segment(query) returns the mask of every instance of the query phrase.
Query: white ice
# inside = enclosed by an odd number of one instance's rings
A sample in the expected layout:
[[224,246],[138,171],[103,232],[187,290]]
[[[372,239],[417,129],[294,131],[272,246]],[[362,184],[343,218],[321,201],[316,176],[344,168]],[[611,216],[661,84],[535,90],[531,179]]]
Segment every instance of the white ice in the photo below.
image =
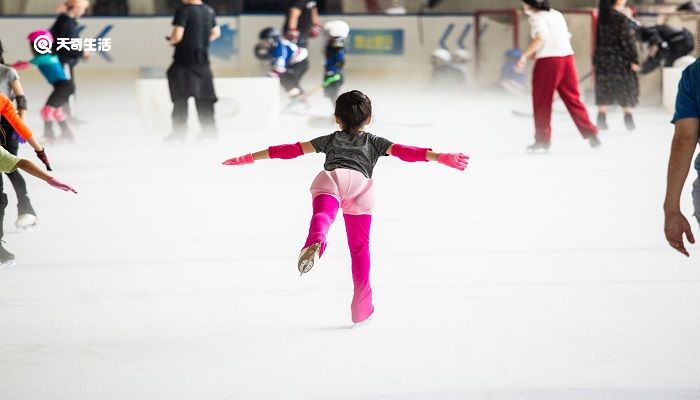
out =
[[[342,217],[332,226],[327,253],[309,274],[299,278],[295,261],[307,231],[310,212],[309,182],[322,167],[321,154],[289,161],[274,160],[237,168],[220,166],[221,160],[275,144],[307,139],[331,132],[331,123],[287,115],[279,132],[268,134],[237,130],[231,120],[221,119],[222,138],[217,142],[164,147],[161,134],[146,133],[134,115],[133,82],[127,77],[94,78],[84,75],[79,84],[79,110],[88,124],[79,128],[75,146],[46,146],[57,176],[78,188],[78,196],[56,191],[39,181],[26,178],[42,229],[32,233],[15,233],[14,194],[6,178],[5,187],[11,198],[5,223],[7,248],[17,254],[18,266],[0,270],[0,400],[90,399],[497,399],[700,399],[700,252],[692,245],[690,260],[669,249],[663,237],[662,203],[672,126],[666,113],[656,108],[639,108],[635,133],[625,132],[619,111],[608,116],[612,130],[602,135],[603,148],[594,152],[579,136],[567,115],[555,114],[554,145],[549,155],[527,155],[523,149],[532,141],[532,120],[512,115],[511,109],[528,110],[528,99],[465,97],[436,98],[420,91],[354,83],[372,97],[377,118],[369,131],[401,143],[469,153],[472,163],[464,174],[436,164],[406,164],[394,158],[381,159],[374,174],[379,198],[372,225],[372,278],[376,311],[373,322],[360,329],[350,329],[351,278]],[[35,75],[28,73],[33,129],[41,130],[36,111],[48,89]],[[331,110],[319,96],[313,102],[320,114]],[[690,219],[693,205],[687,192],[682,207]],[[21,153],[35,159],[26,146]]]

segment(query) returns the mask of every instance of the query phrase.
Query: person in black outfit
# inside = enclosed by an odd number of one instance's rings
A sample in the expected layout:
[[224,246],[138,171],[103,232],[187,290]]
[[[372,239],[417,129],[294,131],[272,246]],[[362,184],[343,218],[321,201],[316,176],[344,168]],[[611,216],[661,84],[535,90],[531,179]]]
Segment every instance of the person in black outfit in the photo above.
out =
[[316,0],[289,0],[287,14],[283,30],[286,39],[296,43],[300,47],[306,48],[308,44],[308,37],[316,38],[322,33]]
[[596,104],[599,108],[597,123],[598,128],[602,130],[608,130],[606,115],[608,105],[618,104],[623,108],[626,127],[629,131],[635,129],[634,121],[632,115],[632,108],[637,105],[640,91],[636,71],[640,70],[637,50],[633,32],[628,18],[620,12],[624,7],[627,0],[599,0],[599,16],[597,28],[597,37],[594,55]]
[[171,34],[168,38],[169,43],[175,47],[173,62],[167,72],[171,99],[173,103],[172,121],[173,127],[172,134],[165,139],[169,141],[183,141],[186,135],[188,112],[188,97],[194,97],[202,131],[202,138],[213,138],[217,134],[214,117],[214,105],[217,100],[213,83],[213,76],[210,65],[208,50],[209,42],[215,40],[220,36],[220,29],[216,22],[214,10],[200,0],[182,0],[183,5],[176,11],[172,25],[173,29]]
[[650,56],[643,64],[641,70],[641,74],[647,74],[658,68],[663,62],[665,67],[672,67],[675,61],[691,53],[695,48],[693,35],[686,29],[676,29],[666,25],[654,25],[656,26],[641,27],[638,34],[642,42],[646,43],[649,47],[650,51]]
[[[85,14],[90,5],[89,0],[66,0],[64,4],[65,11],[59,15],[50,29],[51,33],[55,39],[53,46],[52,52],[58,56],[60,61],[63,65],[67,77],[73,84],[74,89],[71,95],[75,97],[75,81],[74,68],[81,59],[88,60],[90,53],[79,50],[70,50],[63,47],[58,50],[58,38],[79,38],[79,26],[77,20]],[[75,120],[74,111],[71,106],[69,101],[64,107],[65,114],[73,120]]]

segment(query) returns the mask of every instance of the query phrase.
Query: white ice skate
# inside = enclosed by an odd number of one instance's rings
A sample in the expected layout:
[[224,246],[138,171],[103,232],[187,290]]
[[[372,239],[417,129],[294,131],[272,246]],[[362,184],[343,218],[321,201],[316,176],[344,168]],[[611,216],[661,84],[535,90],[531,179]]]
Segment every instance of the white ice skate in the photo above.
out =
[[534,144],[530,145],[526,149],[528,153],[536,153],[540,151],[541,150],[545,152],[546,153],[548,153],[551,145],[549,142],[535,142]]
[[373,315],[370,315],[368,318],[360,322],[354,323],[351,328],[352,329],[358,329],[363,327],[369,324],[369,322],[373,319]]
[[299,256],[298,263],[298,269],[301,274],[308,273],[320,257],[321,243],[315,243],[304,249],[303,248]]
[[24,232],[33,231],[38,228],[38,220],[36,216],[31,214],[20,214],[15,224],[15,225],[18,230]]

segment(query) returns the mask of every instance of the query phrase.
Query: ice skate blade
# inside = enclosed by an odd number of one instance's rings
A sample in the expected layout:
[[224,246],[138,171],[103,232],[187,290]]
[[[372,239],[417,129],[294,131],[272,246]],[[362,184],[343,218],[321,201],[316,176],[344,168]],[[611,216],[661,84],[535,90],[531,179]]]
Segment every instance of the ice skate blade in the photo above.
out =
[[373,315],[363,321],[356,323],[353,324],[351,328],[352,329],[359,329],[368,325],[371,320],[373,319]]
[[309,272],[313,267],[317,259],[318,259],[321,246],[321,243],[315,243],[310,246],[302,251],[299,258],[298,265],[298,269],[301,275]]
[[14,260],[10,260],[5,262],[0,263],[0,268],[8,268],[16,266],[16,261]]

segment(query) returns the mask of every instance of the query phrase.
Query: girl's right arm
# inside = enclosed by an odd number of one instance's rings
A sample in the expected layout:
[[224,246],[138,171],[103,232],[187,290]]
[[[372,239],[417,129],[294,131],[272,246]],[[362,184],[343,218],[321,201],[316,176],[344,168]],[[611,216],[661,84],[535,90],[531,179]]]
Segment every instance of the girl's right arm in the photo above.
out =
[[287,144],[275,146],[271,146],[267,149],[237,157],[232,158],[227,160],[222,163],[224,165],[243,165],[250,164],[256,161],[268,159],[292,159],[316,151],[313,145],[309,142],[298,142],[294,144]]

